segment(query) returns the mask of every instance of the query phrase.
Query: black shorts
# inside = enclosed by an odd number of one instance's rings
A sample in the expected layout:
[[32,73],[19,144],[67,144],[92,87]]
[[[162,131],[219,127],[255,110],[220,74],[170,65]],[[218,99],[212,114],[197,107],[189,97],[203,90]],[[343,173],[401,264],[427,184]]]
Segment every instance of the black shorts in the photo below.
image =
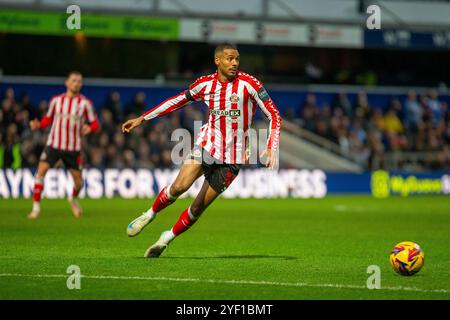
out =
[[202,164],[203,172],[206,180],[213,189],[219,194],[225,191],[230,185],[237,176],[240,170],[241,164],[229,164],[223,163],[213,157],[205,150],[195,145],[188,158],[197,161]]
[[65,151],[56,149],[46,146],[44,150],[41,155],[40,160],[48,163],[52,168],[60,158],[63,161],[64,165],[67,169],[72,169],[81,171],[83,167],[82,166],[82,160],[81,151]]

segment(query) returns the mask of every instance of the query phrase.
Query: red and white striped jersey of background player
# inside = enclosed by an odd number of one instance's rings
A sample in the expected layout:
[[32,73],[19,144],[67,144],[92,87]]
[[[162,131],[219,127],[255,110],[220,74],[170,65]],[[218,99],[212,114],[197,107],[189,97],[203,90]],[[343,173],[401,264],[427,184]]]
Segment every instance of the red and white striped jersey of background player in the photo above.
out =
[[219,80],[217,72],[199,78],[186,90],[177,95],[166,100],[154,108],[143,114],[145,120],[156,118],[180,109],[190,101],[204,101],[210,110],[208,122],[201,128],[195,144],[205,149],[215,158],[225,163],[232,164],[244,164],[249,156],[249,140],[246,132],[252,125],[255,113],[255,107],[258,106],[269,120],[269,134],[266,149],[274,151],[278,150],[281,125],[282,121],[279,112],[260,81],[246,73],[239,71],[232,81],[223,82]]
[[48,136],[46,145],[55,149],[66,151],[80,151],[82,146],[82,141],[81,128],[87,121],[93,133],[98,129],[99,125],[96,115],[94,111],[92,102],[87,98],[80,94],[73,97],[68,97],[65,93],[53,97],[50,101],[48,111],[46,115],[40,122],[40,127],[45,128],[52,125],[50,132]]

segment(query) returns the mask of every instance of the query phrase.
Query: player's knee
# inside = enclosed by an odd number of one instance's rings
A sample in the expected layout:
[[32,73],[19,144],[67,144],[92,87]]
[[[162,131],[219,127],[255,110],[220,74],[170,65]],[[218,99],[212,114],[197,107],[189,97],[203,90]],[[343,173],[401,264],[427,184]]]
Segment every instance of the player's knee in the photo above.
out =
[[204,209],[204,207],[202,205],[193,203],[190,207],[190,211],[194,217],[198,218],[203,213]]
[[185,184],[178,182],[174,182],[171,186],[169,191],[171,195],[177,197],[184,193],[187,189],[185,185]]

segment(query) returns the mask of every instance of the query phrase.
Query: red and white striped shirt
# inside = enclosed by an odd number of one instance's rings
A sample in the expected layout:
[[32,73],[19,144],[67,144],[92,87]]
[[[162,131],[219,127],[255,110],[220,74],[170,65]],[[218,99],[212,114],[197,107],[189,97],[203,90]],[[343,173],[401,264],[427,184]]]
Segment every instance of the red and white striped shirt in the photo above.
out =
[[218,78],[218,72],[198,78],[188,89],[175,96],[168,99],[144,114],[144,119],[148,120],[168,114],[181,108],[191,101],[204,101],[210,110],[208,122],[201,128],[195,144],[202,147],[214,157],[224,163],[239,164],[245,163],[249,156],[249,138],[247,132],[252,125],[255,113],[255,107],[258,106],[269,120],[269,134],[266,148],[274,151],[278,150],[281,125],[282,121],[279,112],[260,81],[248,74],[240,71],[232,81],[221,82]]
[[47,114],[40,122],[41,128],[47,127],[51,124],[51,128],[46,145],[59,150],[68,151],[80,151],[82,144],[81,127],[86,122],[90,123],[91,132],[96,131],[99,127],[97,118],[94,112],[92,102],[87,98],[80,94],[73,97],[69,97],[65,94],[61,94],[54,97],[50,100],[49,107]]

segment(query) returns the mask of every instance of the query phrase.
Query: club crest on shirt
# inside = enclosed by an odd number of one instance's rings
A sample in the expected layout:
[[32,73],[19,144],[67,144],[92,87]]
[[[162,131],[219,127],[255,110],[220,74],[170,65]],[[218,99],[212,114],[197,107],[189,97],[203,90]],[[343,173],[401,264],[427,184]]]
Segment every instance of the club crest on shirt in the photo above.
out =
[[232,103],[237,103],[239,100],[239,98],[237,94],[232,94],[229,99]]

